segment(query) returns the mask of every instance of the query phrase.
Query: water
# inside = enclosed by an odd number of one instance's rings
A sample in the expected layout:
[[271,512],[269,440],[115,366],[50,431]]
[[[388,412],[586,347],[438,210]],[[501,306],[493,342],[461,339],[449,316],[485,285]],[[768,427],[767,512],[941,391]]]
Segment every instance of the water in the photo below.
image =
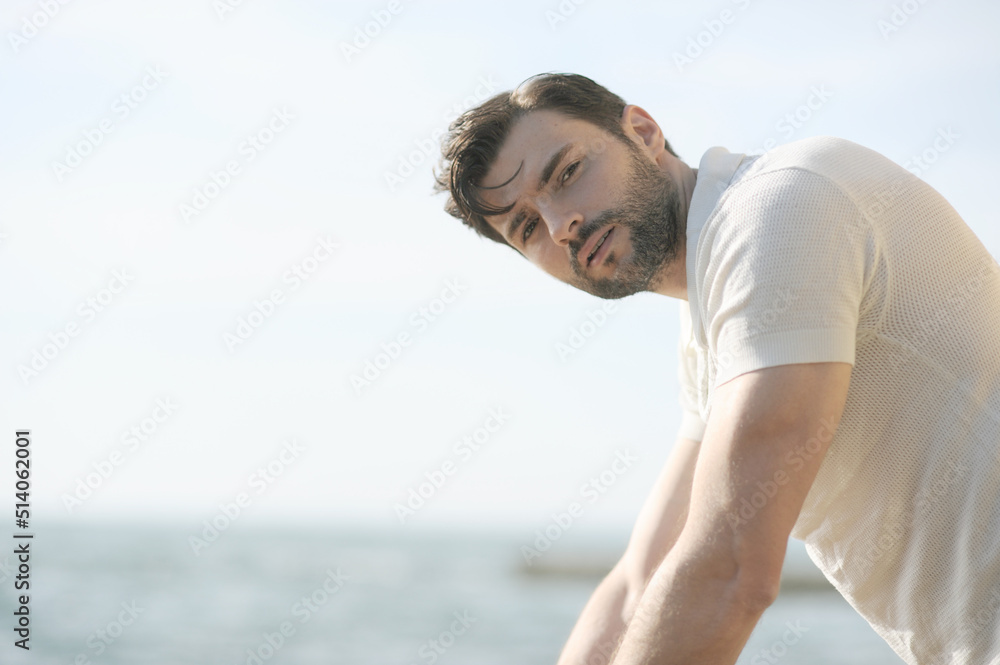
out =
[[[45,527],[32,544],[31,653],[12,647],[14,595],[9,571],[0,572],[1,663],[43,665],[139,664],[242,665],[246,663],[407,665],[432,662],[444,665],[552,664],[598,579],[586,576],[523,574],[518,536],[460,533],[415,535],[293,529],[251,529],[240,523],[195,557],[188,542],[189,530],[155,526]],[[838,594],[829,591],[785,593],[765,614],[742,655],[740,663],[850,663],[860,665],[902,662]],[[616,542],[589,546],[599,560],[621,545]],[[0,557],[2,561],[12,549],[4,545]],[[795,644],[786,643],[782,636],[794,636]]]

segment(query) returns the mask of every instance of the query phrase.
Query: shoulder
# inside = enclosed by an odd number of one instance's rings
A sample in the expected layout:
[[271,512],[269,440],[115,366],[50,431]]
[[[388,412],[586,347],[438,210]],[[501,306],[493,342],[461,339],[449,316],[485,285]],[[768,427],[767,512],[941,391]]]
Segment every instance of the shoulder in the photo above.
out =
[[820,235],[828,240],[850,238],[866,234],[870,225],[864,212],[872,207],[872,189],[881,187],[889,179],[912,179],[912,174],[879,153],[844,139],[821,135],[790,143],[758,156],[742,176],[723,192],[704,226],[703,238],[709,244],[776,234],[784,235],[793,230],[803,240]]
[[762,254],[770,255],[781,254],[783,249],[818,243],[822,245],[855,237],[868,227],[861,202],[852,190],[830,174],[805,165],[782,163],[767,165],[755,164],[739,181],[726,190],[704,226],[699,244],[700,258],[721,258],[720,252],[728,248],[747,258]]
[[909,171],[878,152],[845,139],[829,136],[819,136],[800,140],[776,148],[755,158],[755,162],[737,182],[726,191],[730,199],[754,195],[761,190],[779,190],[783,196],[802,197],[814,190],[845,197],[862,206],[874,192],[884,189],[887,182],[896,183],[918,181]]
[[753,168],[756,172],[792,167],[800,168],[833,178],[843,175],[845,167],[872,166],[894,168],[898,169],[902,168],[883,155],[871,149],[846,139],[832,136],[816,136],[795,141],[775,148],[760,156]]

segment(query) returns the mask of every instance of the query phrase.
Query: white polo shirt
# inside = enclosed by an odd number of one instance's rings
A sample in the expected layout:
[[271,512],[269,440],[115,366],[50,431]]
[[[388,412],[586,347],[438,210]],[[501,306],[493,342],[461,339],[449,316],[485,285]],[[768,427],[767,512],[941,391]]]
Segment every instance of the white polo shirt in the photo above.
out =
[[[711,411],[713,388],[745,372],[782,364],[839,361],[854,365],[843,417],[792,532],[830,581],[906,662],[923,664],[1000,663],[1000,266],[948,202],[924,181],[879,154],[840,138],[818,137],[792,143],[755,157],[712,148],[701,160],[688,218],[687,239],[688,302],[681,301],[680,371],[683,436],[701,441]],[[819,446],[812,438],[785,458],[785,471],[792,475]]]

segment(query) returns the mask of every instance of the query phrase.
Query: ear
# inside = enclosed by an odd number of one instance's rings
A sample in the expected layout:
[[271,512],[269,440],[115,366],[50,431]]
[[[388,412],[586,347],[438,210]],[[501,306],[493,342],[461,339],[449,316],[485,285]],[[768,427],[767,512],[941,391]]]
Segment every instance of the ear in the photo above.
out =
[[665,138],[659,126],[645,110],[635,105],[626,105],[623,110],[621,120],[623,130],[628,138],[635,141],[656,161],[660,154],[665,151]]

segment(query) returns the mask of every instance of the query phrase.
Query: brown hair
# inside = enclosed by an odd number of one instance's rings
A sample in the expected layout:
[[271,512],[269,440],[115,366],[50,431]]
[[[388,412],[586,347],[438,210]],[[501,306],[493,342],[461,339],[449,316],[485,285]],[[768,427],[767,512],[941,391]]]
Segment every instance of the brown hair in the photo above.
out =
[[[513,90],[500,93],[462,114],[451,123],[442,143],[442,157],[434,175],[436,192],[450,192],[444,208],[447,213],[461,220],[481,235],[503,244],[510,243],[486,221],[484,216],[503,214],[511,210],[512,206],[500,207],[490,206],[478,195],[479,184],[491,165],[514,123],[529,112],[539,110],[555,110],[572,117],[590,122],[608,132],[631,148],[635,147],[625,134],[621,124],[621,115],[626,104],[622,98],[588,78],[578,74],[546,73],[529,78]],[[666,140],[664,148],[676,156]]]

